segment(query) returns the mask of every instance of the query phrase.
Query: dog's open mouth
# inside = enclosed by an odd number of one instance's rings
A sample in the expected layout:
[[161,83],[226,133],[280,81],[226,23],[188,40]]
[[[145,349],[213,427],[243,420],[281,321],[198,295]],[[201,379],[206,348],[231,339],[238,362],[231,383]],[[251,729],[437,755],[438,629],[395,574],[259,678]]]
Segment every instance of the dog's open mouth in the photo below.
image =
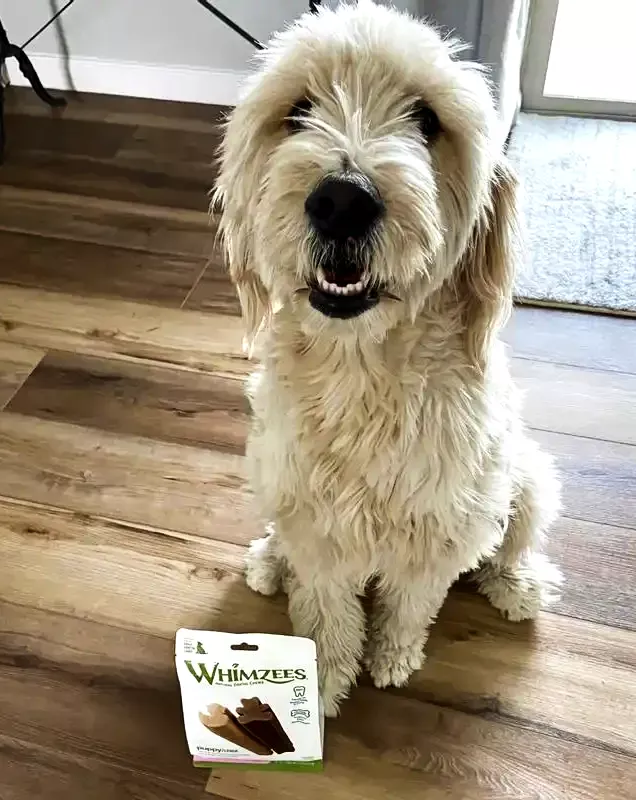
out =
[[330,317],[342,319],[349,319],[360,315],[377,304],[380,298],[378,288],[371,283],[370,276],[363,269],[352,263],[344,265],[339,265],[337,270],[319,266],[314,279],[310,282],[309,301],[313,308]]

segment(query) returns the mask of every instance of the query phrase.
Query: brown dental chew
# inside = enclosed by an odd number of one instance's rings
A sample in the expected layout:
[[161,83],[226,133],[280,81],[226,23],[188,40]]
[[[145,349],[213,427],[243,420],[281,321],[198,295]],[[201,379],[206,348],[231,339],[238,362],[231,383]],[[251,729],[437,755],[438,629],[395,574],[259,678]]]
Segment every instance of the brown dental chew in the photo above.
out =
[[278,754],[287,753],[296,751],[293,744],[269,705],[261,702],[259,697],[248,699],[241,699],[242,705],[237,710],[237,721],[249,734],[258,739]]
[[272,755],[272,749],[260,740],[252,736],[237,720],[230,710],[218,704],[209,704],[204,712],[199,712],[199,719],[206,728],[219,737],[231,743],[239,746],[255,754],[265,756]]

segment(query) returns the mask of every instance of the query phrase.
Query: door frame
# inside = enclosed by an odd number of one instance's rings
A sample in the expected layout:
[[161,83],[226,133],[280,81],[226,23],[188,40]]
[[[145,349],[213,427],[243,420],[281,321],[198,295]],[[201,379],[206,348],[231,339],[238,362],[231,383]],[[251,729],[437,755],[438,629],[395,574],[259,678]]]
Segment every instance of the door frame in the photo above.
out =
[[532,0],[521,76],[522,106],[523,110],[554,114],[562,114],[601,117],[621,119],[636,117],[636,103],[550,96],[543,94],[558,8],[559,0]]

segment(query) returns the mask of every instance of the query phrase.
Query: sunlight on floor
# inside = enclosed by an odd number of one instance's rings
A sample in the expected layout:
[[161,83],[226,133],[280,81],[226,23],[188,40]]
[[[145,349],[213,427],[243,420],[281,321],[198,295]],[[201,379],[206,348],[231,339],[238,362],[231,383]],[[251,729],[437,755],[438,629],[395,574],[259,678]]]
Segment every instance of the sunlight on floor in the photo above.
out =
[[601,3],[596,0],[560,0],[559,4],[544,91],[546,96],[608,100],[623,102],[636,102],[636,53],[633,40],[636,23],[636,2],[632,0],[605,0]]

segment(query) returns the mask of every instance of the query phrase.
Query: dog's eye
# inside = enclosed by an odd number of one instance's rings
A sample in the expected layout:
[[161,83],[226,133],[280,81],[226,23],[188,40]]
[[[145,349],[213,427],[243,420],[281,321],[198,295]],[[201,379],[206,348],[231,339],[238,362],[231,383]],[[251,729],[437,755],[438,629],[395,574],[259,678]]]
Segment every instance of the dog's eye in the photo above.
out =
[[286,123],[287,129],[291,132],[296,132],[302,129],[304,124],[304,119],[309,113],[313,104],[310,99],[305,97],[294,104],[290,110],[286,118]]
[[441,131],[441,127],[439,119],[436,113],[428,106],[422,102],[418,102],[413,109],[413,116],[419,125],[420,131],[427,143],[433,141]]

